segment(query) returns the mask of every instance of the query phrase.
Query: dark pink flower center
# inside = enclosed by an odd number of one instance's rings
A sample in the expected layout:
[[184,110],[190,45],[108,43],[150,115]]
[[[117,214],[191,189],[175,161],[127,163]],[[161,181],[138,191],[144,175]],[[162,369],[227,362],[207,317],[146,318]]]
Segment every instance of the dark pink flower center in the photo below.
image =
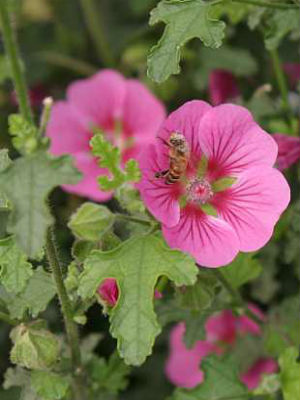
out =
[[208,202],[212,197],[213,195],[213,191],[209,182],[204,178],[194,178],[187,183],[186,188],[186,193],[187,201],[191,203],[198,204],[204,204]]

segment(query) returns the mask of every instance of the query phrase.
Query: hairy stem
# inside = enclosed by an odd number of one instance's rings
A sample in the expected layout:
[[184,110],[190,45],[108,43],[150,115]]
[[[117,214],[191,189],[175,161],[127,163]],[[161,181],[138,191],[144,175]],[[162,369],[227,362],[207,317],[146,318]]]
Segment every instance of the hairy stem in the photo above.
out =
[[65,324],[68,341],[70,347],[71,353],[73,371],[77,374],[81,372],[81,359],[79,339],[78,330],[76,325],[73,319],[73,312],[70,300],[68,296],[64,282],[56,248],[54,236],[52,229],[50,228],[47,233],[46,248],[47,257],[53,274],[56,285],[58,295]]
[[103,24],[102,16],[95,4],[94,0],[80,0],[86,24],[90,34],[92,40],[93,40],[99,59],[104,63],[106,67],[112,67],[115,65],[114,58],[111,52],[109,44],[107,42],[104,29]]
[[274,49],[270,51],[274,71],[277,82],[278,88],[280,92],[282,100],[282,108],[285,114],[287,120],[288,120],[291,126],[292,123],[292,112],[289,104],[288,97],[288,89],[286,79],[284,74],[279,56],[277,49]]
[[[299,4],[295,4],[279,2],[270,2],[262,0],[230,0],[232,2],[247,4],[261,7],[277,9],[299,9]],[[229,1],[228,0],[224,0],[227,1]]]
[[11,318],[10,317],[10,316],[6,314],[7,313],[0,312],[0,320],[1,320],[9,324],[14,326],[18,325],[18,321]]
[[33,122],[33,118],[28,95],[26,83],[21,62],[19,55],[19,51],[18,46],[14,32],[12,27],[10,15],[9,16],[7,1],[1,0],[0,3],[0,14],[2,29],[3,39],[7,56],[9,61],[11,71],[17,97],[21,113],[24,118],[29,122]]
[[238,290],[235,289],[225,277],[222,273],[222,272],[217,269],[213,269],[213,272],[222,285],[227,291],[230,295],[233,301],[238,307],[242,308],[245,314],[250,318],[260,325],[262,324],[262,320],[254,313],[249,309],[247,304],[243,299]]

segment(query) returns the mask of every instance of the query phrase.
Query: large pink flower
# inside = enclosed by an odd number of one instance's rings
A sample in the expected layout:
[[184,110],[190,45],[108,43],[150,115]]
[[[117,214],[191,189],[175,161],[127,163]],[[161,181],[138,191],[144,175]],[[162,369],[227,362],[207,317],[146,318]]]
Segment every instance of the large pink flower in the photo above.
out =
[[300,160],[300,138],[288,136],[283,134],[274,134],[273,137],[277,143],[278,147],[277,165],[280,170],[284,170]]
[[216,69],[211,72],[209,76],[209,94],[210,100],[213,105],[218,105],[231,100],[235,98],[239,95],[239,89],[236,80],[234,76],[231,72],[224,70],[220,69]]
[[[140,158],[140,165],[142,172],[142,179],[138,186],[144,201],[150,211],[162,224],[163,234],[169,246],[190,253],[201,266],[216,267],[230,263],[239,251],[254,251],[264,246],[271,236],[276,222],[290,201],[290,189],[283,175],[273,167],[277,156],[277,145],[273,138],[260,128],[246,109],[236,105],[226,104],[214,107],[202,101],[190,101],[170,115],[160,129],[156,143],[149,145]],[[169,147],[166,143],[173,132],[181,133],[185,138],[190,152],[188,165],[185,173],[178,182],[168,184],[165,178],[156,178],[155,173],[169,169]],[[230,178],[232,185],[222,189],[223,178]],[[213,206],[218,216],[209,215],[207,205]]]
[[[235,317],[231,310],[226,310],[214,316],[211,316],[206,322],[206,340],[197,341],[192,349],[187,349],[183,340],[185,329],[184,323],[177,324],[171,331],[169,344],[170,348],[169,356],[165,366],[165,371],[168,378],[171,382],[177,386],[185,388],[192,388],[198,385],[204,381],[205,377],[201,368],[201,361],[211,353],[220,354],[230,350],[235,343],[238,336],[247,334],[260,335],[261,333],[260,327],[252,320],[246,316],[239,317]],[[277,364],[272,358],[259,358],[245,373],[241,374],[241,381],[251,390],[258,386],[264,373],[274,373],[277,369]],[[251,305],[251,309],[258,315],[262,316],[261,311]],[[227,343],[227,347],[223,346]]]
[[97,201],[106,201],[113,195],[108,192],[100,192],[96,178],[100,175],[108,175],[108,170],[98,167],[95,159],[90,152],[89,141],[92,135],[92,129],[96,127],[101,129],[109,140],[121,148],[123,159],[134,158],[144,146],[152,140],[165,116],[164,106],[148,91],[148,89],[136,80],[132,79],[127,80],[117,72],[112,70],[103,70],[90,78],[77,81],[71,84],[67,90],[67,100],[55,103],[47,129],[47,134],[51,139],[50,152],[56,155],[67,153],[73,155],[77,168],[84,174],[82,179],[77,185],[65,185],[64,189],[72,193],[88,197]]

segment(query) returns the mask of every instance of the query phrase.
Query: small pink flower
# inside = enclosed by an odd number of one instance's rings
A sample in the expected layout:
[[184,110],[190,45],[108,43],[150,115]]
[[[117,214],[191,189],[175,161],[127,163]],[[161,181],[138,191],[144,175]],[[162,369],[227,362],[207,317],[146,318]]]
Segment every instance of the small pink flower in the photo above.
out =
[[207,341],[198,341],[192,349],[187,349],[183,341],[184,331],[185,333],[185,327],[184,323],[180,323],[173,328],[170,335],[170,351],[168,359],[165,366],[165,371],[168,378],[171,382],[180,387],[189,388],[193,388],[204,380],[204,375],[200,368],[202,359],[211,353],[215,351],[215,345]]
[[288,136],[283,134],[274,134],[273,137],[277,143],[278,147],[278,151],[277,164],[279,170],[283,170],[289,167],[300,160],[300,138]]
[[[273,167],[277,156],[277,145],[273,138],[260,128],[246,109],[236,105],[226,104],[214,107],[202,101],[192,101],[185,104],[169,116],[160,129],[156,143],[149,145],[140,157],[140,167],[142,171],[142,180],[138,185],[143,200],[150,211],[162,224],[163,234],[169,246],[190,253],[200,265],[210,267],[222,266],[231,262],[239,251],[249,252],[257,250],[266,244],[272,235],[275,224],[290,201],[290,189],[283,175]],[[166,143],[174,131],[183,135],[189,147],[188,165],[183,177],[178,181],[169,185],[165,178],[156,178],[157,172],[168,170],[170,163],[169,153],[170,149]],[[214,190],[214,186],[219,179],[234,178],[232,186],[220,191]],[[208,215],[206,205],[214,206],[218,217]],[[205,171],[200,169],[207,159],[207,167]]]
[[209,76],[209,92],[210,100],[213,105],[218,105],[227,101],[233,100],[235,98],[239,95],[239,91],[237,83],[235,78],[232,73],[225,70],[220,69],[216,69],[211,72]]
[[246,373],[242,375],[241,380],[248,388],[249,390],[253,390],[254,389],[260,384],[262,377],[262,375],[275,373],[278,369],[278,365],[277,365],[276,361],[270,358],[261,358],[254,363]]
[[151,141],[165,117],[164,106],[150,93],[146,87],[134,79],[127,80],[117,72],[112,70],[103,70],[89,78],[77,81],[71,84],[67,90],[67,101],[57,101],[53,108],[47,130],[47,134],[51,139],[50,152],[55,155],[70,154],[74,157],[76,167],[83,173],[83,179],[76,185],[63,185],[64,190],[98,201],[105,201],[112,197],[112,192],[100,192],[96,178],[100,175],[107,175],[108,171],[98,166],[96,160],[92,155],[89,144],[92,134],[92,129],[96,127],[100,129],[112,143],[120,147],[124,162],[130,158],[135,158],[142,148]]
[[224,310],[224,311],[216,315],[210,317],[206,322],[205,326],[207,334],[207,339],[209,342],[216,343],[233,344],[236,338],[236,319],[233,314],[231,310]]
[[[103,301],[105,305],[112,307],[117,303],[119,295],[119,291],[116,280],[113,278],[107,278],[100,284],[97,291],[99,295],[101,300]],[[161,292],[156,289],[155,288],[154,294],[154,298],[156,299],[160,299],[164,296]]]
[[[236,325],[237,329],[240,334],[245,334],[250,333],[254,335],[260,335],[261,333],[261,329],[259,325],[254,321],[246,315],[242,315],[242,316],[236,318]],[[259,318],[263,321],[265,320],[265,316],[259,308],[253,304],[248,304],[248,308]]]
[[300,79],[300,65],[299,63],[295,63],[289,62],[290,63],[285,63],[283,64],[283,68],[289,79],[291,86],[296,86],[298,82]]
[[115,279],[113,278],[108,278],[103,281],[100,285],[97,291],[101,299],[102,300],[103,300],[105,304],[111,307],[115,306],[117,302],[119,294],[119,290]]
[[[42,101],[46,98],[48,94],[46,89],[44,85],[40,83],[38,83],[31,87],[30,88],[28,92],[30,103],[32,107],[37,108],[42,106]],[[12,103],[14,106],[18,106],[18,100],[15,91],[13,91],[10,98]]]
[[[166,374],[169,380],[177,386],[185,388],[192,388],[198,385],[204,381],[205,377],[201,368],[201,361],[208,355],[212,353],[219,354],[230,351],[230,347],[224,347],[223,344],[234,346],[237,335],[243,333],[258,334],[257,329],[253,330],[254,325],[257,327],[254,321],[247,317],[243,320],[242,327],[240,323],[242,317],[235,317],[231,310],[225,310],[214,316],[209,317],[205,325],[206,331],[206,340],[197,341],[192,349],[187,349],[184,343],[183,338],[185,331],[185,327],[184,323],[177,324],[172,330],[170,336],[170,349],[169,356],[166,362],[165,369]],[[277,364],[272,358],[260,358],[250,367],[247,372],[241,375],[241,381],[251,390],[258,386],[263,374],[274,373],[277,369]],[[251,309],[258,315],[264,317],[261,312],[256,306],[250,305]]]

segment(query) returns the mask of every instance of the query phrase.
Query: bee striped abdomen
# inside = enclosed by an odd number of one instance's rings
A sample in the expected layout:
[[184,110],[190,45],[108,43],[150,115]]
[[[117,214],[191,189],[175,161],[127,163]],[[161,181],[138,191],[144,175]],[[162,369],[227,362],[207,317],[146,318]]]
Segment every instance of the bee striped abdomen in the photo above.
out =
[[168,144],[169,148],[169,169],[164,171],[156,172],[155,175],[156,178],[165,178],[165,184],[169,185],[178,182],[183,174],[185,173],[187,167],[189,155],[189,152],[187,144],[183,135],[179,133],[173,133],[170,137]]

